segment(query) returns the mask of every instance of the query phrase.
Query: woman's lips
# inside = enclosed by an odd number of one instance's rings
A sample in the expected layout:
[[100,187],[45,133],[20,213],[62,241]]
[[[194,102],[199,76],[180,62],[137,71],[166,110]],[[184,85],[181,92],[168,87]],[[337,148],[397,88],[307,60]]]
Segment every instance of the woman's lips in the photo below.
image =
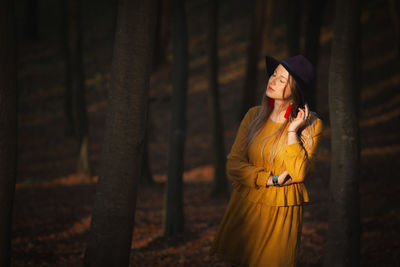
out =
[[272,87],[268,86],[269,91],[270,90],[275,91]]

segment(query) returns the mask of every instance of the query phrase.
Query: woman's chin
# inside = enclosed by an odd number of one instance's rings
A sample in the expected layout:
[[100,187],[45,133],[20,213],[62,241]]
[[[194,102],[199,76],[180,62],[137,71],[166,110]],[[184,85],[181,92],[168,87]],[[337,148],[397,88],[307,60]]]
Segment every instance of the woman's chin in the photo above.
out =
[[266,92],[266,96],[270,98],[274,98],[274,97],[267,93]]

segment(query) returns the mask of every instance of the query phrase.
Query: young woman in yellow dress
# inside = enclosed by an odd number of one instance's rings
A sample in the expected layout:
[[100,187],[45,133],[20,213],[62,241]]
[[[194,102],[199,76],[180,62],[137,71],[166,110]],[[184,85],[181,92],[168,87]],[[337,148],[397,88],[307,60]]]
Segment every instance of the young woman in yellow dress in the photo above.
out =
[[266,56],[267,79],[270,74],[261,105],[250,108],[244,117],[241,123],[231,150],[227,157],[226,172],[233,180],[233,190],[225,213],[219,226],[210,250],[211,255],[215,253],[221,259],[236,266],[248,266],[291,267],[295,266],[301,237],[303,210],[303,203],[310,201],[304,182],[314,171],[315,155],[320,139],[323,125],[321,120],[315,112],[310,111],[304,99],[304,92],[312,83],[314,79],[314,69],[311,63],[302,55],[296,55],[280,62],[271,57]]

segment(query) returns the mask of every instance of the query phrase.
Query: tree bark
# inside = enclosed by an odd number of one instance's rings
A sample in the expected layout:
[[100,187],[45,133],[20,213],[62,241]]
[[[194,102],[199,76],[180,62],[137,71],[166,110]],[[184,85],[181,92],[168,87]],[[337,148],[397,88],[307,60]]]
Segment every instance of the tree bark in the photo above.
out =
[[154,43],[157,1],[144,0],[120,0],[118,4],[117,26],[113,54],[111,80],[106,118],[105,136],[102,151],[102,162],[96,192],[90,231],[85,258],[85,266],[107,267],[112,266],[128,266],[130,255],[136,203],[137,189],[142,163],[148,105],[148,93]]
[[289,57],[299,54],[300,50],[300,29],[301,9],[300,0],[286,0],[287,12],[286,17],[287,15],[287,26],[286,24],[287,29],[286,34],[287,32],[287,37],[288,53]]
[[[270,41],[271,29],[272,28],[273,28],[274,17],[276,12],[273,12],[275,8],[274,1],[275,0],[266,0],[265,9],[264,13],[265,11],[264,27],[262,37],[262,44],[264,48],[267,48],[268,46],[268,42]],[[261,49],[262,52],[265,51],[265,50],[266,49]]]
[[170,0],[158,0],[159,4],[158,10],[157,21],[155,48],[153,60],[154,64],[153,71],[157,70],[161,65],[165,63],[167,59],[167,55],[169,40],[169,28],[168,28],[170,16],[170,9],[169,11],[170,4]]
[[186,125],[186,102],[187,90],[188,68],[188,49],[187,30],[185,8],[183,0],[172,0],[172,6],[173,18],[172,22],[173,56],[173,67],[172,118],[169,148],[168,175],[165,197],[165,206],[163,224],[163,232],[164,236],[169,236],[184,232],[184,220],[182,192],[182,177],[184,166],[184,149]]
[[395,34],[395,38],[396,48],[398,58],[400,58],[400,4],[398,0],[388,0],[389,10],[390,10],[390,14],[394,29]]
[[0,3],[0,100],[0,266],[11,266],[11,239],[13,203],[15,190],[17,162],[17,136],[18,131],[17,120],[17,76],[16,33],[15,24],[14,1],[7,0]]
[[76,138],[78,144],[77,173],[90,175],[90,170],[88,154],[88,121],[86,105],[85,88],[85,80],[83,58],[81,15],[82,8],[80,0],[64,0],[64,18],[63,27],[64,35],[63,39],[66,67],[66,87],[64,108],[67,121],[66,130],[67,134]]
[[334,25],[334,35],[330,62],[329,95],[329,100],[331,132],[331,145],[332,155],[330,181],[329,225],[327,251],[324,261],[324,266],[360,266],[360,226],[359,193],[360,157],[359,118],[359,75],[360,71],[359,40],[360,6],[358,1],[336,0],[336,19]]
[[[306,36],[305,43],[305,56],[311,61],[316,71],[318,67],[319,49],[320,32],[322,17],[323,17],[326,0],[310,0],[308,13],[307,24]],[[308,105],[311,110],[316,110],[316,89],[317,79],[315,79],[314,86],[307,88],[305,93],[305,97],[308,101]]]
[[221,117],[219,96],[218,79],[218,24],[219,4],[219,0],[211,0],[209,3],[209,12],[208,49],[208,75],[209,85],[208,96],[209,112],[213,141],[212,152],[213,150],[214,173],[214,177],[212,187],[212,195],[216,195],[227,191],[227,181],[225,169],[225,159],[223,129],[223,125]]
[[152,175],[149,159],[149,152],[148,154],[149,148],[149,134],[151,130],[150,127],[150,108],[149,108],[147,117],[146,126],[146,130],[144,148],[143,156],[142,167],[140,178],[140,184],[146,185],[150,185],[154,184],[154,181]]
[[250,108],[255,105],[256,97],[257,82],[258,72],[258,64],[260,56],[260,52],[262,45],[262,37],[264,21],[265,13],[266,12],[265,5],[265,0],[253,0],[253,13],[250,32],[250,38],[248,48],[248,55],[246,72],[245,83],[243,89],[243,100],[241,109],[239,115],[239,120],[241,120],[244,116],[248,110]]
[[24,35],[25,39],[30,40],[37,40],[38,38],[38,18],[37,20],[38,12],[38,4],[37,0],[28,0],[28,4],[27,11],[26,19],[24,23]]
[[145,140],[143,155],[142,168],[140,177],[140,184],[146,185],[150,185],[154,184],[154,180],[153,179],[151,170],[150,166],[148,148],[149,143],[148,136],[146,133]]

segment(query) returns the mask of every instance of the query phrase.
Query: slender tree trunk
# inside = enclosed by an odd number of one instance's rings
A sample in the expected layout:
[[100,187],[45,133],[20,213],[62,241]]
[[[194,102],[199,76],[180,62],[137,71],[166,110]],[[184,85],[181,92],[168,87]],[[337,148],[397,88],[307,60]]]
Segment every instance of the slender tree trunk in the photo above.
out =
[[260,52],[262,45],[262,37],[264,21],[265,13],[265,0],[253,0],[253,13],[250,32],[250,39],[248,49],[248,56],[246,74],[243,95],[242,105],[239,116],[239,120],[241,120],[248,110],[251,107],[255,105],[256,97],[257,82],[258,70],[258,65],[260,56]]
[[300,27],[301,11],[301,7],[300,0],[286,0],[286,9],[287,13],[285,14],[287,17],[287,37],[288,53],[289,57],[299,54],[300,50]]
[[86,131],[83,136],[79,136],[78,142],[79,152],[77,162],[77,173],[86,175],[90,177],[91,175],[88,149],[89,147],[88,132]]
[[170,0],[158,0],[159,3],[157,19],[157,26],[156,35],[155,48],[153,60],[154,64],[153,71],[158,69],[161,65],[165,63],[167,59],[167,55],[169,40],[169,33],[168,29],[170,16],[169,11],[170,4]]
[[360,219],[359,202],[360,148],[358,107],[359,103],[358,77],[360,65],[359,58],[359,30],[360,10],[359,1],[336,0],[336,15],[330,65],[329,90],[329,101],[331,128],[331,142],[332,156],[330,184],[329,225],[327,251],[324,261],[324,266],[360,266]]
[[11,239],[13,203],[15,190],[17,162],[17,135],[18,131],[17,120],[17,69],[16,64],[17,60],[16,51],[16,38],[14,5],[14,1],[7,0],[0,3],[0,100],[0,266],[11,266]]
[[390,10],[390,14],[392,21],[395,33],[395,39],[397,54],[400,59],[400,4],[398,0],[388,0],[389,10]]
[[[153,60],[152,72],[156,71],[160,66],[166,62],[168,43],[169,8],[169,0],[157,0],[158,2],[156,28],[154,47]],[[140,183],[146,185],[150,185],[154,184],[154,182],[151,170],[149,159],[149,140],[148,136],[151,130],[150,127],[150,114],[146,123],[146,134],[144,150],[143,157],[143,161],[140,179]]]
[[185,118],[186,120],[186,101],[187,91],[188,69],[188,46],[185,8],[183,0],[172,0],[172,8],[173,18],[172,22],[173,54],[173,84],[172,107],[172,119],[170,135],[168,170],[168,177],[166,186],[165,201],[165,207],[163,223],[163,231],[164,237],[184,232],[184,224],[182,182],[182,176],[184,167],[183,163],[185,135],[186,127]]
[[85,91],[85,79],[84,75],[82,37],[81,14],[81,1],[77,0],[64,0],[64,9],[65,13],[64,20],[64,47],[66,63],[66,78],[65,109],[67,121],[67,133],[77,139],[79,152],[77,162],[77,172],[83,174],[90,175],[90,170],[88,154],[88,122],[86,106]]
[[151,129],[150,128],[150,107],[148,110],[148,114],[146,124],[146,130],[144,148],[142,166],[140,183],[146,185],[150,185],[154,183],[150,166],[149,157],[149,152],[148,154],[149,148],[149,133]]
[[225,169],[225,155],[224,148],[223,125],[221,117],[219,96],[218,79],[218,24],[219,4],[219,0],[209,0],[209,13],[208,48],[208,64],[209,94],[208,98],[209,108],[209,112],[213,141],[214,178],[212,188],[212,194],[216,195],[227,191],[227,181]]
[[37,17],[38,11],[38,4],[37,0],[28,0],[27,16],[26,17],[24,28],[24,33],[25,39],[30,40],[37,40],[38,38],[38,30],[37,32],[38,25],[38,21]]
[[150,165],[148,151],[148,144],[149,142],[147,134],[145,137],[144,151],[143,154],[142,168],[140,183],[146,185],[150,185],[154,184],[154,180],[153,179],[151,170]]
[[[264,48],[267,48],[268,47],[268,43],[271,39],[270,37],[271,33],[271,29],[273,24],[275,12],[273,12],[274,8],[274,0],[266,0],[265,9],[264,13],[265,11],[264,27],[262,37],[262,44]],[[266,50],[265,49],[261,49],[262,52]]]
[[113,53],[111,82],[108,99],[105,134],[102,152],[102,161],[99,179],[97,186],[90,231],[85,258],[85,266],[107,267],[112,266],[128,267],[130,255],[136,203],[137,189],[142,163],[148,105],[148,92],[154,43],[157,1],[120,0],[118,4],[117,26]]
[[[319,47],[320,32],[322,17],[323,17],[326,0],[309,0],[309,6],[307,22],[307,26],[305,44],[305,55],[313,64],[316,71],[318,67]],[[317,82],[315,78],[314,86],[310,88],[307,88],[305,97],[308,101],[309,108],[312,110],[316,110],[316,86]]]

